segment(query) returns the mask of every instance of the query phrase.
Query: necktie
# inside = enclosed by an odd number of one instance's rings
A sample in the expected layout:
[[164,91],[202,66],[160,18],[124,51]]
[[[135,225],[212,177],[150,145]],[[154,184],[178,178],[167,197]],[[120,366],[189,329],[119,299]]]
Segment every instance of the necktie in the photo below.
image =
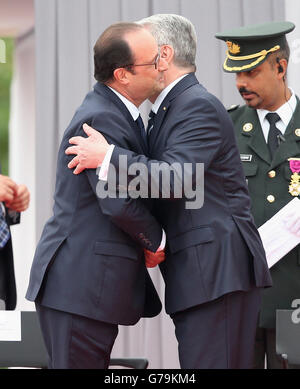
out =
[[145,129],[143,121],[140,115],[139,116],[136,120],[136,122],[140,130],[141,136],[146,146],[147,146],[147,138]]
[[155,113],[151,110],[149,114],[148,123],[146,131],[147,136],[149,136],[153,128],[154,124]]
[[266,115],[266,119],[270,122],[270,127],[268,137],[268,144],[272,158],[278,146],[278,136],[282,134],[281,133],[280,131],[276,126],[276,121],[277,123],[280,119],[279,115],[276,113],[269,113]]
[[0,248],[3,248],[6,244],[10,237],[10,234],[8,226],[5,219],[4,211],[0,202]]

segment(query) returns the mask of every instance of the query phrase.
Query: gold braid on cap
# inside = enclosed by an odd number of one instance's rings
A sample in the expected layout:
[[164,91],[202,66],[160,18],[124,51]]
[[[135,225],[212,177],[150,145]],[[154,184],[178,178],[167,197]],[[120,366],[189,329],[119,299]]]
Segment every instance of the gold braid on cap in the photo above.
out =
[[[230,71],[239,71],[243,70],[248,69],[258,64],[263,60],[264,60],[268,53],[274,52],[280,49],[280,45],[277,45],[272,48],[268,50],[263,50],[257,53],[249,55],[243,56],[231,56],[227,50],[227,57],[223,65],[224,69]],[[228,59],[235,60],[247,60],[251,59],[259,57],[257,60],[249,64],[238,67],[228,67],[226,63]]]

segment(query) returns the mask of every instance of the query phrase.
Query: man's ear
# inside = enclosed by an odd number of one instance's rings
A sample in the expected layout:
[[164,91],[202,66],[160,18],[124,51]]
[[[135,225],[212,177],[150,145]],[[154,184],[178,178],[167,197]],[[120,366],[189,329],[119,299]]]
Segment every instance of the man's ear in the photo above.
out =
[[287,69],[288,64],[287,60],[283,58],[283,59],[276,58],[277,66],[277,73],[279,78],[282,78],[283,81],[285,81]]
[[128,76],[128,71],[124,68],[118,68],[114,70],[114,77],[117,82],[127,85],[128,81],[129,83]]
[[174,50],[172,46],[168,45],[162,45],[160,49],[160,53],[161,57],[162,58],[166,60],[168,64],[173,60],[174,54]]

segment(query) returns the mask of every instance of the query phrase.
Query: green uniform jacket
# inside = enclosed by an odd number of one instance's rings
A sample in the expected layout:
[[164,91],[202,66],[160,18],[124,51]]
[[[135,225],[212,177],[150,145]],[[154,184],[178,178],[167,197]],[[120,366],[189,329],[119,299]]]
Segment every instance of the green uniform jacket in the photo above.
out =
[[[272,160],[262,130],[256,110],[246,106],[230,109],[229,112],[234,124],[237,140],[245,175],[248,182],[248,186],[252,203],[251,210],[258,228],[269,219],[291,200],[295,198],[289,193],[289,185],[292,173],[289,166],[288,157],[300,157],[300,104],[297,96],[297,104],[296,109],[284,135],[285,141],[281,142]],[[265,328],[275,328],[276,309],[291,309],[292,300],[300,298],[300,244],[271,268],[271,274],[273,281],[273,287],[264,289],[259,326]]]

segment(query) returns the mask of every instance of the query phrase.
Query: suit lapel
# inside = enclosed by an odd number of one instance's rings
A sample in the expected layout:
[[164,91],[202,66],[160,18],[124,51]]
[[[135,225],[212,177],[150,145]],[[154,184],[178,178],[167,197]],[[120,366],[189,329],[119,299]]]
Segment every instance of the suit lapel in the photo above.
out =
[[153,128],[148,138],[149,151],[153,147],[159,135],[161,127],[165,119],[166,115],[173,100],[185,90],[194,85],[199,83],[194,73],[190,73],[177,83],[171,90],[167,95],[161,104],[157,113],[155,117],[154,122]]
[[96,92],[103,95],[108,99],[113,102],[122,114],[127,120],[132,130],[130,142],[136,146],[136,150],[141,150],[146,156],[148,153],[147,146],[142,138],[141,133],[140,135],[140,130],[136,122],[134,121],[132,116],[123,102],[119,98],[110,88],[103,84],[97,83],[94,87]]
[[247,121],[241,123],[241,128],[240,130],[243,137],[245,137],[246,141],[248,145],[253,151],[256,154],[263,160],[269,164],[271,164],[271,155],[264,137],[263,133],[258,116],[256,110],[252,109],[253,108],[248,108],[247,116]]

